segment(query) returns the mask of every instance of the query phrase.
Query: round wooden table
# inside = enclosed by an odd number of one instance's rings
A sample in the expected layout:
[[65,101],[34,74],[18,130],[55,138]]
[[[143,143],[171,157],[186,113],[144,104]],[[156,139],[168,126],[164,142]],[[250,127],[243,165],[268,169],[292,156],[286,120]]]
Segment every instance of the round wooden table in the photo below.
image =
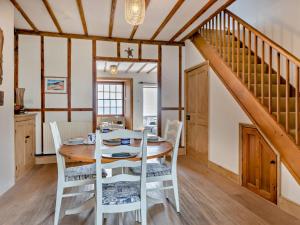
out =
[[[95,156],[95,145],[63,145],[60,150],[60,154],[65,157],[74,161],[90,163],[92,163],[96,161]],[[160,158],[167,155],[172,151],[173,147],[171,143],[164,141],[165,142],[153,143],[149,143],[148,141],[147,150],[147,159]],[[102,160],[103,163],[106,163],[118,160],[120,160],[120,158],[103,157]],[[127,159],[131,160],[137,160],[141,159],[137,157],[133,157]],[[132,145],[133,146],[137,146],[139,143],[139,141],[135,141]],[[103,148],[113,147],[111,146],[105,146],[104,144]]]

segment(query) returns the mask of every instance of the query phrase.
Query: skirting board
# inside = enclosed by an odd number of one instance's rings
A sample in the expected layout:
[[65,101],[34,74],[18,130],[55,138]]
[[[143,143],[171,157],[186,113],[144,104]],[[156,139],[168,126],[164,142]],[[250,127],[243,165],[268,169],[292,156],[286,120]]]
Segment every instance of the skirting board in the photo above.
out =
[[208,168],[212,169],[214,171],[219,174],[224,176],[229,179],[235,183],[240,185],[241,181],[240,183],[240,177],[239,175],[232,172],[228,170],[223,167],[218,165],[211,161],[208,161]]
[[282,209],[282,210],[299,219],[300,219],[300,205],[282,196],[281,195],[278,199],[278,207]]

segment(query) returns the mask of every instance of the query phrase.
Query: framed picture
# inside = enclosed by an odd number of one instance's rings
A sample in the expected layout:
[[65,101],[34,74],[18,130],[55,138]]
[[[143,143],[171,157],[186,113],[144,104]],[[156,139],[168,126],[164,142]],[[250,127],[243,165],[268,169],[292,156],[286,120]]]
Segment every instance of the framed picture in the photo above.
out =
[[63,77],[45,77],[45,93],[54,94],[66,94],[67,92],[67,78]]

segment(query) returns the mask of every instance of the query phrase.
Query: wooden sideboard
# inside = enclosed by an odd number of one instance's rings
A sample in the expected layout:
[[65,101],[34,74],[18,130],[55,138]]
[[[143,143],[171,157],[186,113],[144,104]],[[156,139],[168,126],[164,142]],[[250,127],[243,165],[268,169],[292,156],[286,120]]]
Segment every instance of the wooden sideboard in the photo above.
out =
[[35,155],[36,143],[35,126],[35,122],[36,114],[26,114],[22,115],[15,115],[15,175],[16,179],[20,178],[30,170],[35,164]]

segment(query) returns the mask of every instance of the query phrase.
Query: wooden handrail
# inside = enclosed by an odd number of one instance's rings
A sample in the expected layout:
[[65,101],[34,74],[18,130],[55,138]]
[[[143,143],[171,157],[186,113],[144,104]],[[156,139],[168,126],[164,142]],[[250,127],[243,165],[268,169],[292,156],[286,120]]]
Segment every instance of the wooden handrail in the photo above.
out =
[[273,48],[273,49],[278,51],[279,53],[287,58],[295,64],[299,66],[300,66],[300,59],[278,44],[262,33],[245,21],[227,9],[224,10],[224,11],[240,23],[257,36],[267,44]]

